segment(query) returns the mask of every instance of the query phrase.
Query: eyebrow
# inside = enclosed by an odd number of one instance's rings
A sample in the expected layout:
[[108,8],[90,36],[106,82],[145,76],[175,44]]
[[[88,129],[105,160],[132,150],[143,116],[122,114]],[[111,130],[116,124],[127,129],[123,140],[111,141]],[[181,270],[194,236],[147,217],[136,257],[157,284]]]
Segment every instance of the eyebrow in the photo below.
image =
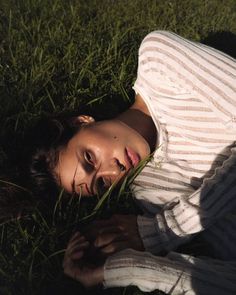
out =
[[79,194],[76,191],[76,187],[80,187],[80,195],[82,190],[80,186],[84,184],[86,187],[86,189],[89,194],[91,193],[93,196],[95,193],[93,188],[94,180],[93,178],[90,187],[90,189],[86,182],[78,184],[77,186],[75,183],[75,177],[77,173],[79,163],[80,163],[83,169],[88,173],[90,169],[88,169],[88,165],[83,161],[81,161],[81,157],[77,151],[75,153],[77,161],[77,163],[73,178],[71,186],[72,186],[72,193]]
[[78,165],[79,161],[78,160],[76,167],[73,177],[71,185],[72,189],[72,193],[75,194],[73,193],[77,194],[75,186],[75,177],[77,173]]

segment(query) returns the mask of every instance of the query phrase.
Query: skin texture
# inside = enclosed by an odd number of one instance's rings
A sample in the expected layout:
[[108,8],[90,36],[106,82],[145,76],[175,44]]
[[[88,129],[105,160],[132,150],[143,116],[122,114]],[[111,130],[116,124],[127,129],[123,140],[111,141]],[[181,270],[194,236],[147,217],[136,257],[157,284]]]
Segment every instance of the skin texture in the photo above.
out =
[[59,153],[59,161],[55,168],[55,172],[58,177],[61,186],[70,193],[74,192],[86,196],[104,193],[113,183],[118,183],[134,167],[127,157],[127,150],[131,151],[139,161],[145,158],[149,155],[156,137],[155,128],[145,104],[143,103],[141,98],[137,97],[136,102],[130,109],[113,120],[96,122],[91,117],[85,116],[78,117],[78,122],[83,125],[78,132],[72,138],[64,149]]
[[[63,263],[64,273],[80,282],[86,287],[93,287],[102,284],[104,277],[104,272],[103,270],[105,258],[112,254],[127,248],[131,248],[142,252],[144,249],[143,245],[138,233],[136,216],[132,215],[113,215],[110,219],[106,220],[95,221],[91,226],[91,229],[87,228],[85,236],[78,232],[73,235],[68,244],[65,253]],[[91,257],[94,257],[93,261],[91,261]]]
[[[124,176],[133,168],[127,159],[125,155],[127,148],[131,149],[138,156],[140,160],[145,158],[154,150],[156,143],[157,132],[148,110],[141,97],[137,95],[134,105],[128,110],[113,120],[108,121],[96,122],[86,116],[78,119],[85,124],[81,130],[72,138],[65,149],[61,152],[56,172],[59,176],[61,184],[67,191],[73,191],[73,186],[76,192],[86,196],[99,192],[99,188],[100,178],[103,178],[105,185],[104,189],[107,189],[112,183],[121,181]],[[103,269],[105,258],[114,253],[123,249],[130,248],[141,251],[145,250],[138,231],[137,218],[135,215],[114,215],[109,219],[96,221],[89,227],[84,230],[85,236],[78,232],[72,237],[68,244],[66,249],[63,263],[64,273],[80,282],[86,287],[92,287],[103,283],[104,273]],[[97,257],[93,260],[99,263],[91,262],[90,257]]]
[[83,236],[78,232],[73,235],[68,244],[67,248],[65,252],[63,263],[64,273],[70,277],[80,282],[86,287],[92,287],[98,285],[102,283],[104,278],[103,265],[98,266],[94,264],[88,263],[88,259],[86,259],[86,252],[89,249],[90,245],[84,236]]
[[84,234],[86,238],[101,255],[105,257],[123,249],[130,248],[141,251],[145,249],[139,235],[137,223],[137,219],[135,215],[122,215],[114,214],[111,218],[104,220],[98,220],[92,223],[89,227],[85,229]]

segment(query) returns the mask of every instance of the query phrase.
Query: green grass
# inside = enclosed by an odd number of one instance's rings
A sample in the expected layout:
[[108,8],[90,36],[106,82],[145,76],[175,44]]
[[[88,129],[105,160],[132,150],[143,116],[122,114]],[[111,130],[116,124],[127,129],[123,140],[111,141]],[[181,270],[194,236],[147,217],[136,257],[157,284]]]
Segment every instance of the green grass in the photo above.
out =
[[[131,104],[133,98],[132,85],[136,76],[138,47],[143,37],[150,31],[159,29],[170,30],[196,41],[203,40],[210,34],[222,31],[236,33],[236,0],[181,0],[164,1],[158,0],[16,0],[0,0],[0,118],[1,130],[0,163],[12,154],[14,138],[3,141],[8,133],[15,132],[21,135],[32,121],[42,114],[56,113],[61,111],[78,109],[85,106],[105,117],[117,114]],[[96,291],[86,291],[78,284],[65,278],[62,273],[61,264],[64,248],[74,226],[86,222],[86,216],[91,215],[96,205],[96,199],[88,203],[79,199],[70,201],[65,209],[58,203],[54,211],[45,217],[40,211],[36,210],[21,220],[15,220],[2,224],[0,228],[0,294],[49,294],[52,289],[51,294],[94,294]],[[105,200],[102,213],[111,212],[117,208],[121,211],[133,210],[132,201],[128,193],[124,192],[120,195],[121,202]],[[98,294],[143,294],[136,288],[117,288],[110,290],[97,290]]]

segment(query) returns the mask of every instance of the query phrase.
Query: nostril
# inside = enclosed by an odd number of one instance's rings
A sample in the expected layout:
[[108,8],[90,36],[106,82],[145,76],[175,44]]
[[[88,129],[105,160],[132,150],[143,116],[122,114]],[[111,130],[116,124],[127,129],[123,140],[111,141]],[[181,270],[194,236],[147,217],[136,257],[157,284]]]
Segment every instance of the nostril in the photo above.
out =
[[97,187],[97,190],[98,194],[103,194],[107,189],[109,187],[106,180],[104,179],[106,178],[100,177],[97,179],[97,185],[96,183]]

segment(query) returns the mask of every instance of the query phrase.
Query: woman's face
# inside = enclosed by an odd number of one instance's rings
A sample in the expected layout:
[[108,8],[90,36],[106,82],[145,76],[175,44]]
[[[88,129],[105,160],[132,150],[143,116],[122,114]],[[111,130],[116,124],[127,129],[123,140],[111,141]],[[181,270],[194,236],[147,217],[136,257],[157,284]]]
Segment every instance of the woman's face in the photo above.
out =
[[61,186],[69,193],[75,192],[84,196],[88,196],[102,193],[108,189],[114,183],[116,183],[123,179],[131,169],[138,165],[140,161],[149,155],[150,149],[146,140],[138,133],[127,125],[118,120],[109,120],[84,124],[81,128],[70,140],[65,148],[60,151],[58,163],[55,168],[55,172],[57,175]]

